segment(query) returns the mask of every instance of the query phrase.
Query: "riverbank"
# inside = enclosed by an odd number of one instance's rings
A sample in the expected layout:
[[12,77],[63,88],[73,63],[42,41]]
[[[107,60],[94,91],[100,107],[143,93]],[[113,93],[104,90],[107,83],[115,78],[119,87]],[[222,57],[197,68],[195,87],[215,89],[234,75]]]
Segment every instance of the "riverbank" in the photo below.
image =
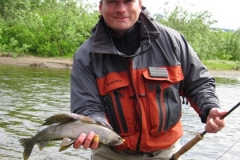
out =
[[[23,57],[19,57],[15,58],[11,57],[0,57],[0,64],[16,65],[21,66],[39,67],[42,68],[50,68],[67,69],[71,69],[72,67],[72,59],[68,58],[49,58],[39,57],[29,56],[25,56]],[[240,70],[210,70],[210,73],[214,76],[225,76],[236,77],[240,77]]]
[[0,64],[16,65],[21,66],[39,67],[40,68],[50,68],[67,69],[71,69],[72,67],[72,59],[62,58],[49,58],[39,57],[29,56],[25,56],[23,57],[19,57],[15,58],[11,57],[0,57]]

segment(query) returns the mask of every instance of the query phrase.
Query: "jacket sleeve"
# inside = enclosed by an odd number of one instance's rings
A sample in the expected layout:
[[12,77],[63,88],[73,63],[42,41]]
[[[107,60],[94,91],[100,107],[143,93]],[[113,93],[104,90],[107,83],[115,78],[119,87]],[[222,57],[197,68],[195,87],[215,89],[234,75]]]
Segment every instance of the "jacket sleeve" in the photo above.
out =
[[71,88],[70,105],[71,103],[71,112],[81,114],[90,117],[96,121],[101,120],[100,124],[101,123],[106,123],[105,112],[104,105],[103,107],[101,97],[99,94],[95,78],[93,73],[91,54],[89,50],[90,46],[91,43],[87,43],[85,42],[76,52],[73,59],[73,64],[71,74],[70,84]]
[[180,89],[182,93],[182,96],[186,97],[188,101],[189,101],[191,105],[199,115],[203,123],[206,123],[206,120],[209,113],[210,109],[215,108],[219,108],[220,106],[218,98],[215,89],[215,81],[214,77],[210,75],[209,71],[207,69],[201,62],[199,58],[196,53],[186,40],[185,40],[183,36],[181,36],[181,38],[179,42],[179,46],[181,47],[177,48],[180,54],[180,59],[183,70],[184,76],[185,77],[181,84]]

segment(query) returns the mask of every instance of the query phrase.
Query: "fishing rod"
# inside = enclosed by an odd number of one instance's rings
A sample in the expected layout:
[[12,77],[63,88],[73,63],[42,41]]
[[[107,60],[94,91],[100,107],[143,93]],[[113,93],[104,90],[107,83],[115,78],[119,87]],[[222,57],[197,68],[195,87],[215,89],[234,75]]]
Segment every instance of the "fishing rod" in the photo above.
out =
[[[172,157],[168,160],[178,160],[179,157],[185,153],[190,149],[201,140],[203,139],[205,134],[207,133],[206,130],[203,132],[198,134],[191,140],[182,147],[179,151],[172,155]],[[239,106],[240,106],[240,102],[238,102],[235,106],[230,109],[225,115],[220,118],[223,119],[227,116],[234,110]]]

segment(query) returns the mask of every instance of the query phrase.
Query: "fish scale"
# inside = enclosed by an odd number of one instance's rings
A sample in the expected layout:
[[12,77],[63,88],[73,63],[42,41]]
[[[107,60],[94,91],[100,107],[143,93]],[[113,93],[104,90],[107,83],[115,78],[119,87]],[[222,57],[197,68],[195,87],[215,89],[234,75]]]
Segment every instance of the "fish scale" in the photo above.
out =
[[42,125],[47,125],[51,124],[51,125],[43,129],[30,138],[23,138],[19,139],[19,140],[21,144],[24,148],[23,156],[24,160],[27,160],[29,157],[35,144],[37,144],[38,145],[40,150],[41,150],[45,147],[48,142],[62,140],[61,146],[59,150],[60,151],[64,150],[70,147],[75,141],[81,133],[85,133],[86,135],[91,131],[93,131],[99,138],[99,143],[110,146],[114,146],[122,144],[125,141],[118,134],[109,128],[96,122],[90,118],[85,116],[72,113],[62,113],[64,114],[60,114],[54,115],[46,119],[44,124]]

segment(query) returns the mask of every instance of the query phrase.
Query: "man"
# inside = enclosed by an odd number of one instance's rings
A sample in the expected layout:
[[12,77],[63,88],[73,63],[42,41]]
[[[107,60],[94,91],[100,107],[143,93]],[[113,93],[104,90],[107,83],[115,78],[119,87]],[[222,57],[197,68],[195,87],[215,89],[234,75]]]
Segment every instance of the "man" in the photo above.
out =
[[112,128],[125,139],[124,143],[116,147],[98,146],[98,142],[93,141],[94,132],[91,132],[87,135],[81,134],[74,144],[75,149],[81,147],[94,149],[92,159],[96,160],[135,159],[141,160],[150,159],[169,159],[179,148],[179,140],[183,133],[182,125],[180,121],[181,115],[181,103],[180,96],[187,98],[191,105],[199,115],[203,123],[206,123],[206,131],[212,133],[218,132],[225,124],[224,120],[219,119],[227,112],[220,109],[218,100],[215,91],[215,82],[213,77],[209,73],[203,64],[199,60],[195,52],[180,33],[156,22],[142,11],[142,0],[101,0],[99,7],[101,15],[99,21],[92,32],[92,36],[76,51],[71,76],[71,111],[75,113],[82,114],[91,117],[96,121]]

